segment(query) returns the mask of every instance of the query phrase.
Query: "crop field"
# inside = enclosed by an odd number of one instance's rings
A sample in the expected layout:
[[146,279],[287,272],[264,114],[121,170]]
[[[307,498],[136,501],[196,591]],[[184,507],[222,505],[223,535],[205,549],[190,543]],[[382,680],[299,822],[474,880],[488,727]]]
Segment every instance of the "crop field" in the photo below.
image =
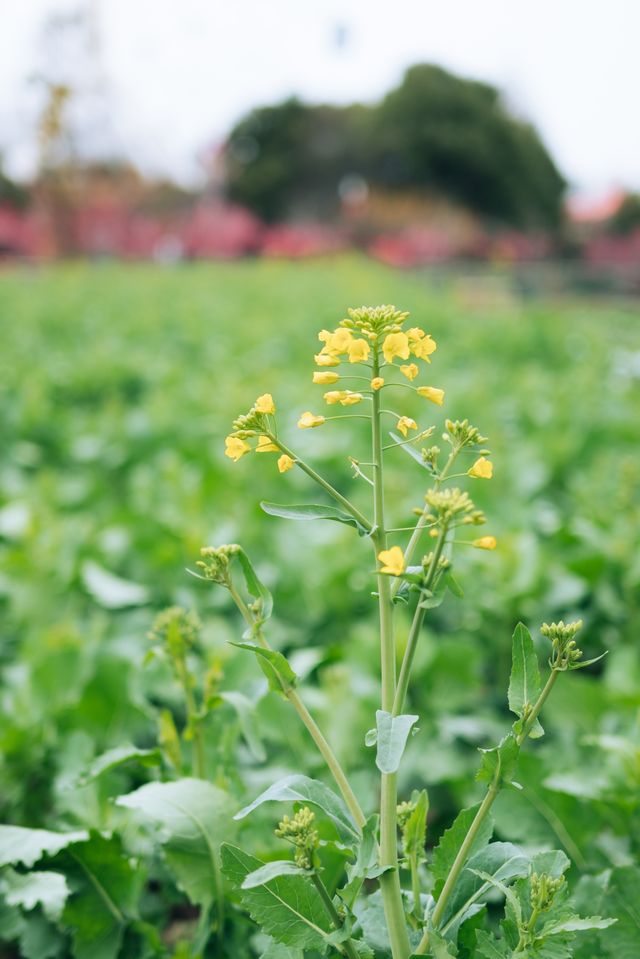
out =
[[[640,306],[617,301],[524,299],[454,279],[395,271],[352,255],[313,262],[250,262],[169,266],[94,264],[6,270],[0,276],[0,823],[43,833],[21,833],[19,854],[0,836],[0,955],[1,959],[195,957],[292,959],[320,955],[312,946],[276,947],[250,925],[227,873],[225,897],[203,893],[201,854],[193,837],[166,836],[171,824],[139,787],[192,775],[194,737],[172,669],[148,635],[159,612],[174,604],[196,612],[204,626],[189,660],[206,713],[199,722],[205,776],[228,805],[216,812],[225,839],[268,861],[281,846],[273,833],[282,809],[268,803],[240,822],[231,817],[278,778],[301,772],[325,781],[327,774],[287,702],[270,690],[253,654],[235,646],[245,627],[225,591],[192,576],[203,546],[240,543],[275,599],[269,639],[301,676],[301,689],[368,815],[377,807],[379,777],[365,739],[379,704],[374,564],[366,539],[340,523],[293,523],[262,512],[259,503],[319,503],[323,497],[300,469],[279,474],[274,455],[225,458],[223,439],[260,394],[272,393],[287,443],[359,504],[369,493],[348,459],[370,460],[367,429],[358,419],[300,432],[295,425],[302,411],[323,412],[322,387],[311,384],[318,329],[335,327],[351,305],[394,303],[437,340],[427,382],[446,391],[442,408],[408,396],[405,409],[440,447],[445,418],[469,420],[487,437],[495,472],[490,483],[475,483],[472,494],[499,546],[492,552],[458,549],[454,573],[463,593],[428,611],[409,695],[409,712],[420,714],[419,730],[409,740],[398,780],[401,798],[426,787],[429,794],[427,850],[432,850],[460,808],[478,801],[478,749],[495,743],[509,725],[507,700],[513,627],[521,620],[530,628],[542,663],[550,654],[538,629],[544,621],[583,619],[580,645],[588,659],[608,654],[591,667],[560,678],[544,713],[545,738],[524,750],[516,777],[523,789],[505,789],[495,802],[496,837],[532,850],[562,849],[571,860],[570,883],[581,914],[617,917],[616,925],[583,933],[573,953],[579,959],[640,955],[640,664]],[[394,527],[407,527],[423,498],[421,467],[399,449],[386,461]],[[474,959],[470,927],[458,943],[460,959]],[[398,610],[404,633],[410,618]]]

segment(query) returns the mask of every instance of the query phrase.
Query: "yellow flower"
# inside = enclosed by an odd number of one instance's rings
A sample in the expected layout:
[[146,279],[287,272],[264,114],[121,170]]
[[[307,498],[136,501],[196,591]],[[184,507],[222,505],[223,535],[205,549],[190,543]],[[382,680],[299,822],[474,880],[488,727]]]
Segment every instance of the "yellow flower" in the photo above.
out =
[[271,452],[279,452],[279,447],[274,444],[267,436],[262,435],[258,439],[258,444],[256,448],[256,453]]
[[317,371],[313,373],[313,383],[316,384],[327,385],[335,383],[339,378],[339,374],[331,371]]
[[410,351],[408,338],[406,333],[398,332],[387,335],[383,343],[383,352],[386,362],[391,363],[394,357],[397,356],[403,359],[408,359]]
[[437,405],[442,405],[444,400],[444,390],[438,388],[428,387],[418,387],[417,391],[419,395],[429,400]]
[[476,460],[472,466],[467,472],[469,476],[476,478],[488,479],[492,478],[493,468],[492,462],[483,456],[482,456]]
[[295,461],[291,457],[286,454],[282,454],[279,458],[277,462],[278,469],[281,474],[289,470],[295,465]]
[[308,411],[302,414],[297,424],[299,428],[304,429],[317,427],[322,425],[325,421],[324,416],[314,414]]
[[497,545],[497,541],[495,537],[490,535],[488,535],[479,538],[473,541],[471,545],[477,548],[487,550],[494,550]]
[[350,331],[343,328],[339,328],[326,339],[324,349],[328,352],[336,354],[346,353],[349,349],[352,341],[352,335]]
[[397,423],[397,427],[404,437],[407,437],[409,429],[417,429],[417,423],[411,417],[401,416]]
[[379,572],[390,574],[396,576],[401,575],[405,570],[404,555],[402,549],[398,546],[394,546],[389,549],[379,552],[377,558],[383,564]]
[[384,384],[384,378],[380,377],[374,377],[371,381],[371,388],[376,391],[380,389]]
[[413,381],[419,373],[419,367],[414,363],[406,365],[401,365],[400,368],[401,373],[410,380]]
[[336,357],[322,352],[315,355],[314,358],[316,365],[323,367],[327,367],[336,366],[340,364],[340,360]]
[[233,436],[227,436],[225,439],[225,455],[236,462],[244,455],[251,450],[250,445],[245,441]]
[[417,328],[412,328],[407,331],[411,352],[417,357],[430,362],[429,357],[436,349],[437,345],[433,339],[421,329]]
[[330,405],[334,405],[340,402],[344,395],[345,395],[346,391],[329,391],[325,393],[323,397],[325,401]]
[[318,332],[318,338],[319,341],[325,344],[328,342],[332,335],[330,331],[324,329]]
[[263,414],[274,414],[276,410],[272,395],[267,392],[256,399],[255,406],[256,411]]
[[366,340],[361,339],[357,339],[351,341],[348,347],[348,352],[349,362],[352,363],[366,362],[370,352],[370,347]]
[[349,406],[354,405],[362,401],[363,395],[357,392],[346,391],[340,400],[340,404],[343,406]]

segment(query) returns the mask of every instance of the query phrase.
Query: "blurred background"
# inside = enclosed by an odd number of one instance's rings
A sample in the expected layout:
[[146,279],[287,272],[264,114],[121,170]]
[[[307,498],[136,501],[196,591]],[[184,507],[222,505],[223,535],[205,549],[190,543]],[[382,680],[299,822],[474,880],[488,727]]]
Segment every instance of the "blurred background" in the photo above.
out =
[[[311,383],[317,330],[337,325],[349,305],[395,303],[437,339],[429,383],[447,390],[444,411],[407,401],[403,412],[441,433],[444,417],[469,418],[490,440],[495,478],[470,489],[500,544],[493,554],[461,550],[455,565],[465,593],[429,613],[410,706],[425,717],[403,767],[401,792],[426,784],[431,794],[430,843],[448,825],[458,804],[474,800],[477,751],[505,730],[511,634],[515,623],[583,617],[585,655],[609,654],[602,662],[559,683],[545,721],[549,735],[522,763],[523,793],[501,796],[501,837],[565,848],[580,875],[635,861],[640,839],[640,657],[638,653],[640,473],[640,127],[637,118],[639,8],[623,0],[522,4],[399,0],[385,7],[356,0],[218,4],[209,2],[8,0],[2,7],[0,74],[0,617],[0,819],[49,828],[108,827],[114,812],[108,798],[142,780],[133,766],[77,789],[77,774],[96,754],[121,743],[154,744],[159,708],[180,708],[162,665],[143,666],[153,616],[171,602],[197,609],[205,622],[202,656],[222,674],[221,685],[249,695],[264,751],[249,748],[231,706],[219,703],[208,740],[217,780],[252,795],[278,771],[319,769],[304,736],[286,717],[286,705],[267,695],[254,663],[227,644],[241,629],[225,598],[187,575],[202,545],[241,541],[276,597],[272,639],[307,677],[305,694],[355,780],[367,810],[376,803],[375,769],[362,743],[376,706],[378,670],[369,545],[336,524],[298,526],[261,514],[257,501],[313,502],[319,495],[296,470],[280,477],[270,455],[230,463],[222,451],[231,420],[267,390],[277,399],[281,430],[339,487],[364,504],[368,488],[352,475],[347,456],[366,457],[366,435],[342,424],[299,434],[294,425],[302,410],[321,411],[321,394]],[[398,451],[388,458],[396,527],[407,525],[429,479]]]

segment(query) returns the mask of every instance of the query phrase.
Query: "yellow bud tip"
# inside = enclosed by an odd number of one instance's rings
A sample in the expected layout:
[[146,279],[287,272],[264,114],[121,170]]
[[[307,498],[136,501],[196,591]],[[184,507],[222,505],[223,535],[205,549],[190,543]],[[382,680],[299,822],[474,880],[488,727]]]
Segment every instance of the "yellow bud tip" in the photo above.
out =
[[279,458],[277,462],[278,469],[280,473],[284,473],[291,469],[295,465],[295,461],[291,457],[286,454],[282,454]]
[[313,384],[328,385],[335,383],[339,378],[339,374],[331,371],[317,371],[313,373]]
[[279,447],[274,444],[268,437],[263,435],[258,438],[258,444],[256,448],[256,453],[274,452],[279,452]]
[[255,406],[256,411],[263,414],[274,414],[276,410],[272,395],[267,392],[256,399]]
[[477,539],[472,542],[472,546],[480,549],[489,550],[494,550],[497,545],[497,541],[495,537],[490,535],[486,535]]
[[417,423],[412,418],[405,416],[401,416],[397,423],[397,427],[404,437],[407,437],[409,429],[417,429]]
[[429,536],[432,538],[437,538],[439,534],[438,530],[434,528],[429,531]]
[[403,375],[411,381],[415,379],[419,372],[419,367],[414,363],[406,365],[401,365],[400,370]]
[[493,464],[483,456],[482,456],[476,460],[472,466],[467,472],[470,477],[485,479],[491,479],[493,474]]
[[384,384],[384,378],[380,377],[374,377],[371,381],[371,388],[375,391],[381,389]]
[[380,551],[377,557],[382,564],[380,572],[396,576],[401,575],[405,568],[403,551],[400,547],[394,546],[389,549]]
[[245,441],[233,436],[227,436],[225,439],[225,455],[235,462],[241,459],[243,455],[250,451],[251,447]]
[[299,428],[304,429],[318,427],[325,423],[325,417],[320,415],[316,415],[306,410],[300,417],[297,424]]
[[418,387],[417,392],[419,395],[427,399],[437,405],[443,405],[445,392],[442,389],[430,387]]

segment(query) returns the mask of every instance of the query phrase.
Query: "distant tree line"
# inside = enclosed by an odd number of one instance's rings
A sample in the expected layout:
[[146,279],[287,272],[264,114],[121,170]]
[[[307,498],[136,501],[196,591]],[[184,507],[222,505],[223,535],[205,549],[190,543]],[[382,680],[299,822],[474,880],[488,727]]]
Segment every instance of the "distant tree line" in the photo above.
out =
[[278,221],[301,209],[315,215],[333,217],[340,207],[340,185],[361,177],[371,189],[445,197],[492,221],[520,228],[557,229],[561,223],[566,183],[533,126],[512,115],[496,88],[484,83],[461,78],[433,65],[416,65],[407,71],[400,85],[376,104],[341,107],[306,104],[295,98],[251,111],[233,128],[227,143],[227,187],[230,198],[246,206],[269,222]]

